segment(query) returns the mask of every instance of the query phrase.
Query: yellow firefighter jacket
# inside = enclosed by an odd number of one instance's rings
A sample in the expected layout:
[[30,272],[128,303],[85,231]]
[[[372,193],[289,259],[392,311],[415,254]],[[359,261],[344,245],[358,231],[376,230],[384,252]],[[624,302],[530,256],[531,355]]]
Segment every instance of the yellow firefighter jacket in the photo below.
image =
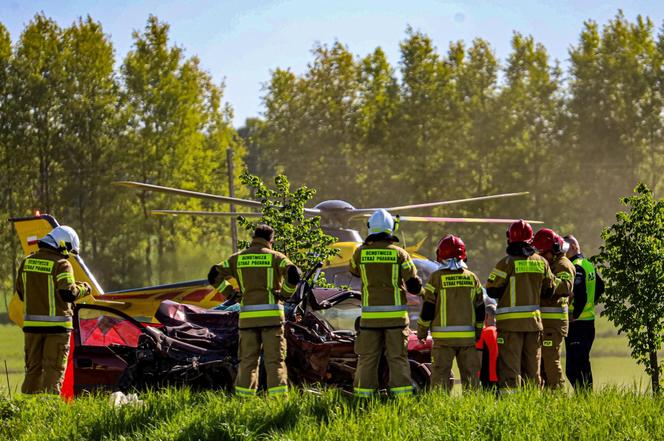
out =
[[213,284],[221,292],[228,293],[232,289],[228,279],[235,278],[239,284],[241,297],[239,320],[239,328],[248,328],[278,326],[284,322],[284,307],[277,295],[288,299],[295,291],[295,286],[289,285],[285,279],[289,267],[294,266],[286,256],[272,249],[266,240],[259,238],[255,238],[248,248],[233,255],[226,260],[212,267],[216,270],[216,276]]
[[509,255],[500,260],[490,274],[486,287],[490,295],[492,291],[499,289],[500,293],[496,311],[496,322],[498,330],[502,331],[525,332],[543,331],[540,308],[541,294],[549,292],[554,286],[554,277],[546,260],[537,254],[533,254],[529,256],[515,256]]
[[546,329],[552,329],[562,333],[565,337],[568,332],[568,298],[573,292],[573,287],[576,270],[574,266],[570,260],[564,255],[555,256],[550,266],[555,278],[555,288],[553,297],[547,299],[541,298],[541,314],[543,327]]
[[424,289],[424,298],[423,309],[427,303],[435,304],[435,315],[432,321],[418,320],[418,327],[426,328],[430,327],[432,336],[436,346],[471,346],[475,344],[475,331],[477,324],[476,309],[484,307],[482,286],[477,276],[472,272],[466,269],[455,270],[445,269],[440,269],[432,273]]
[[23,331],[31,333],[57,333],[68,332],[73,329],[72,316],[72,302],[81,295],[85,295],[88,291],[75,281],[72,267],[65,257],[57,251],[41,247],[39,250],[25,258],[20,264],[16,282],[17,293],[25,305],[25,310]]
[[360,326],[367,328],[381,328],[405,326],[409,323],[406,296],[405,281],[417,277],[417,270],[409,254],[403,249],[386,240],[377,240],[364,243],[355,250],[350,262],[350,273],[362,278],[362,309]]

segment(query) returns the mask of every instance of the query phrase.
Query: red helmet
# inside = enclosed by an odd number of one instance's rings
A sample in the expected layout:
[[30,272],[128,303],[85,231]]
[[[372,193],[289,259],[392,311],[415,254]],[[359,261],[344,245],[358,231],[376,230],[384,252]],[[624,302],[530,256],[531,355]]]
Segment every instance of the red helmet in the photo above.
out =
[[508,243],[519,242],[523,242],[530,243],[533,237],[533,230],[529,223],[523,220],[519,220],[511,224],[507,232]]
[[533,247],[537,249],[541,253],[551,251],[556,254],[561,252],[563,244],[563,239],[552,230],[547,228],[542,228],[535,234],[532,243]]
[[457,258],[463,260],[467,259],[465,243],[460,238],[453,235],[447,235],[440,240],[437,247],[436,256],[437,261],[441,262],[441,261],[452,258]]

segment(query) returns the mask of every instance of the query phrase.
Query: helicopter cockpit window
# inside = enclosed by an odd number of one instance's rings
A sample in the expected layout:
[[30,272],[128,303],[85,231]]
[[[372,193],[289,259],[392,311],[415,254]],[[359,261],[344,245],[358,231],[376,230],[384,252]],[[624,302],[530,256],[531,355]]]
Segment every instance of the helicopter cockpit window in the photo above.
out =
[[439,264],[430,260],[416,258],[412,260],[417,269],[418,275],[422,281],[423,285],[427,282],[431,274],[439,268]]
[[356,320],[361,314],[361,300],[354,298],[348,298],[327,309],[312,311],[318,318],[325,321],[336,331],[348,331],[355,332],[355,324]]
[[327,281],[332,283],[338,287],[348,287],[354,290],[361,290],[361,279],[355,276],[350,273],[347,267],[332,267],[324,269],[325,276]]

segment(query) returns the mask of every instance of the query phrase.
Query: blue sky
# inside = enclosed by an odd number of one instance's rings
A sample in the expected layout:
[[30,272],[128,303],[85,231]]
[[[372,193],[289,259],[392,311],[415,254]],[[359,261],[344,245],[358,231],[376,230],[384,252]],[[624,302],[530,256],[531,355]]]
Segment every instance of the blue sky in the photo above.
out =
[[131,32],[144,27],[148,15],[152,13],[170,24],[172,41],[185,48],[188,55],[198,55],[204,68],[218,81],[226,82],[226,99],[235,110],[234,124],[240,127],[246,118],[261,113],[261,87],[270,77],[270,70],[289,67],[296,73],[303,72],[311,58],[310,51],[314,44],[341,41],[355,54],[365,55],[380,45],[385,51],[395,67],[399,59],[399,46],[408,25],[431,36],[442,53],[453,40],[469,41],[478,36],[490,41],[501,60],[508,55],[510,38],[514,30],[532,35],[546,46],[552,56],[565,64],[568,48],[576,42],[584,20],[591,19],[603,24],[621,8],[631,21],[640,13],[652,18],[657,28],[661,27],[664,16],[662,1],[566,0],[463,1],[426,0],[396,1],[297,0],[193,1],[155,0],[138,1],[120,0],[50,0],[46,1],[0,0],[0,20],[9,30],[15,42],[23,28],[37,12],[42,11],[63,26],[71,24],[77,17],[89,14],[103,25],[105,32],[110,35],[116,50],[116,58],[120,61],[131,47]]

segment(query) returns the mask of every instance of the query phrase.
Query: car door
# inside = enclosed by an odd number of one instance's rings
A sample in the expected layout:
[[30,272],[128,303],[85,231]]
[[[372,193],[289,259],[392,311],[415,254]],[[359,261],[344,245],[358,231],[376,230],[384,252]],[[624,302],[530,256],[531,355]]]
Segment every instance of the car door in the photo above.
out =
[[74,390],[76,394],[86,391],[101,389],[115,390],[119,380],[129,364],[135,360],[136,352],[140,335],[144,333],[144,325],[118,310],[109,307],[96,305],[76,305],[74,315]]

